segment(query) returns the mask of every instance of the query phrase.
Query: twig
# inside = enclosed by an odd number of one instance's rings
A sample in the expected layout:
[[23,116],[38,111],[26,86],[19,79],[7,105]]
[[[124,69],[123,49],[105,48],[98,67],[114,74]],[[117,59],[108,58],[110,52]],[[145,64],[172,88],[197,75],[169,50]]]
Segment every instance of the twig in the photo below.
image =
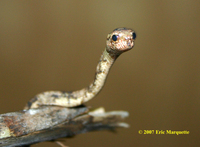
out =
[[26,111],[8,113],[0,115],[0,147],[5,146],[9,147],[30,145],[35,143],[53,140],[60,138],[67,137],[71,137],[77,134],[84,133],[91,131],[100,130],[112,130],[118,127],[128,127],[128,124],[121,122],[124,118],[128,116],[128,112],[123,111],[119,111],[105,112],[103,108],[100,108],[93,111],[89,111],[87,107],[83,106],[74,108],[68,108],[53,106],[45,106],[35,109],[30,109]]

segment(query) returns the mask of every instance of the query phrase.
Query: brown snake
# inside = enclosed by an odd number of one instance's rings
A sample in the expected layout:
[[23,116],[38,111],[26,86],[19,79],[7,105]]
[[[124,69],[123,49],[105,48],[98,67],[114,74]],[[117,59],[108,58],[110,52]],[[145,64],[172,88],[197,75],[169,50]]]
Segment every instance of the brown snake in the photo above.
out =
[[97,66],[94,80],[89,86],[84,88],[80,90],[70,92],[54,91],[48,91],[41,93],[37,95],[29,101],[24,109],[26,110],[32,108],[37,108],[42,105],[52,105],[68,107],[72,107],[80,105],[88,101],[97,95],[102,88],[104,84],[109,71],[114,62],[121,53],[128,51],[133,48],[136,36],[135,32],[131,29],[123,28],[116,28],[112,33],[108,34],[106,43],[106,47],[102,54]]

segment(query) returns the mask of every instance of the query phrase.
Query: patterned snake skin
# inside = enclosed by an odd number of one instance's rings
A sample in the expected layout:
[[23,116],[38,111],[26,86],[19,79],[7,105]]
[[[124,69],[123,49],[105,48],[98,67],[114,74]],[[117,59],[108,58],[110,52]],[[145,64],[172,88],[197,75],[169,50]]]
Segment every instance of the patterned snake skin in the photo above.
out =
[[104,85],[107,76],[110,69],[117,57],[124,52],[128,51],[133,48],[135,39],[136,39],[136,34],[132,29],[122,28],[116,28],[112,33],[108,34],[106,42],[106,47],[102,54],[100,59],[97,65],[94,81],[87,87],[84,88],[80,90],[70,92],[54,91],[48,91],[41,93],[37,95],[28,102],[24,109],[26,110],[32,108],[37,108],[42,105],[55,105],[67,107],[72,107],[80,105],[88,101],[97,95]]

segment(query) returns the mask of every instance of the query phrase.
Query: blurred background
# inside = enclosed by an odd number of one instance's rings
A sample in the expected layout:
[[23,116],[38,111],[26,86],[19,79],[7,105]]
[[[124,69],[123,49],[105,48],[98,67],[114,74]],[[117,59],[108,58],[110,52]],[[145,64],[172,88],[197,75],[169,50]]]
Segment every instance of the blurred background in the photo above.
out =
[[[38,93],[49,90],[78,90],[88,85],[93,79],[97,63],[104,48],[107,34],[117,27],[126,27],[134,29],[137,34],[134,49],[120,56],[112,68],[105,86],[99,95],[86,104],[95,108],[102,106],[108,111],[117,110],[126,110],[131,114],[125,121],[130,124],[130,129],[117,129],[116,133],[106,131],[94,132],[79,135],[70,139],[65,139],[64,143],[68,146],[75,147],[83,146],[108,147],[113,146],[118,147],[125,146],[123,147],[161,146],[165,147],[172,146],[196,146],[200,145],[199,134],[200,136],[200,57],[200,2],[193,0],[188,1],[184,0],[153,1],[143,0],[137,1],[133,0],[113,1],[109,0],[105,1],[92,1],[88,0],[82,1],[56,0],[31,0],[27,1],[17,0],[14,1],[0,0],[0,7],[0,114],[4,113],[21,110],[30,99]],[[138,130],[160,130],[189,131],[190,135],[139,135]],[[50,147],[57,146],[55,143],[46,142],[35,145],[32,147],[39,147],[46,146]]]

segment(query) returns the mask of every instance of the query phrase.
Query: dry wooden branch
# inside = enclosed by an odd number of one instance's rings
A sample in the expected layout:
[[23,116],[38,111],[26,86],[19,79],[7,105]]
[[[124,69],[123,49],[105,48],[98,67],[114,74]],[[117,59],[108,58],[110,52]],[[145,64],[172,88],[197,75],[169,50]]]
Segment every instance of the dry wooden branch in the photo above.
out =
[[97,130],[104,130],[102,129],[111,130],[117,127],[128,127],[128,124],[121,122],[124,118],[128,116],[128,112],[123,111],[119,111],[105,112],[103,108],[100,108],[93,111],[89,111],[87,107],[83,106],[74,108],[67,108],[55,106],[45,106],[35,109],[30,109],[26,111],[8,113],[0,115],[0,147],[4,146],[8,147],[29,145],[40,142],[54,140],[64,137],[71,137],[77,134]]

